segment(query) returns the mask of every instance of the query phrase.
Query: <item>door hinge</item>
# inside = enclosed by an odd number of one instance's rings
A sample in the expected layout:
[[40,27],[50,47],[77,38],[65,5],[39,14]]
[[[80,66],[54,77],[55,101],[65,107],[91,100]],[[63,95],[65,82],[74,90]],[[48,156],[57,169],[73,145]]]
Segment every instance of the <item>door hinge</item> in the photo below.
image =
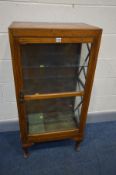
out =
[[24,102],[24,92],[22,91],[20,91],[19,96],[19,102],[22,103]]

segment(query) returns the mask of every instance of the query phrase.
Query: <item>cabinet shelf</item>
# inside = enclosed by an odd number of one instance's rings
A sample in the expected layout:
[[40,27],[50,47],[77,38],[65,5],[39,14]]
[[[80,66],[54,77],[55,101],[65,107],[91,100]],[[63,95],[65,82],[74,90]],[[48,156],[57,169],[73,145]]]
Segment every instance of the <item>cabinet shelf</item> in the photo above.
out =
[[56,69],[63,68],[77,68],[82,67],[86,67],[89,65],[79,65],[75,64],[71,65],[72,64],[67,65],[69,64],[65,65],[67,64],[63,65],[47,65],[43,64],[45,65],[37,65],[33,66],[29,65],[27,66],[23,66],[23,69],[35,69],[33,70],[38,69],[42,68],[41,69],[49,68],[53,69],[51,68],[58,68]]

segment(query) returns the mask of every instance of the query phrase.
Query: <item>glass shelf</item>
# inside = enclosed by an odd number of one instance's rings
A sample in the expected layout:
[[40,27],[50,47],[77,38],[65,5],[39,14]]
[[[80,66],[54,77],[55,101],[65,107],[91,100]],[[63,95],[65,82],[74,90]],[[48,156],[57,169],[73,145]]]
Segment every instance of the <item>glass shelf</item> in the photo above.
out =
[[27,66],[23,66],[23,69],[38,69],[42,68],[40,69],[48,68],[52,68],[50,69],[55,68],[59,68],[57,69],[62,68],[75,68],[82,67],[86,67],[89,65],[80,65],[72,64],[58,65],[50,65],[52,64],[48,65],[44,64],[45,65],[33,65],[35,66],[31,65]]

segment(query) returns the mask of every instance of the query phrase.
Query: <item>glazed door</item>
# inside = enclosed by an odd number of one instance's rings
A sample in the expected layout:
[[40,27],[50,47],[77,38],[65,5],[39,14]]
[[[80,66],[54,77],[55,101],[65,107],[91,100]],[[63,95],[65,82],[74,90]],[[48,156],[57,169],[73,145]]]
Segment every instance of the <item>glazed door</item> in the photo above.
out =
[[20,52],[20,63],[22,78],[22,87],[21,92],[24,102],[23,104],[25,111],[27,125],[28,135],[34,135],[44,133],[64,131],[75,130],[79,128],[80,121],[81,115],[81,110],[83,102],[84,94],[85,89],[89,63],[91,50],[92,46],[92,38],[86,39],[79,38],[69,39],[65,38],[61,39],[62,38],[38,39],[31,39],[27,38],[19,40]]

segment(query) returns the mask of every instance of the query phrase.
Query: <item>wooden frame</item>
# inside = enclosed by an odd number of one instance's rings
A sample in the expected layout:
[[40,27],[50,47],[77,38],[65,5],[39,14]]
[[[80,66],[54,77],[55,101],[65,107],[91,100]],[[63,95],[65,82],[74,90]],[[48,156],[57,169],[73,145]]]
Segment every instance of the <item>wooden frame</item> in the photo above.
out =
[[[88,108],[90,99],[91,92],[94,76],[97,60],[98,53],[99,49],[102,30],[101,28],[96,27],[85,24],[59,24],[41,23],[15,22],[10,25],[9,30],[9,35],[12,57],[12,61],[13,69],[15,84],[17,102],[19,117],[20,130],[21,136],[22,146],[24,150],[24,154],[27,158],[28,153],[26,149],[34,143],[37,142],[56,140],[70,138],[74,139],[78,144],[83,140]],[[28,43],[52,43],[52,44],[56,43],[56,38],[61,38],[57,42],[66,43],[91,43],[91,48],[86,80],[85,87],[84,91],[72,92],[66,92],[47,94],[21,94],[21,90],[23,89],[23,83],[22,79],[23,79],[21,63],[20,56],[21,58],[20,51],[20,45],[24,45]],[[61,98],[71,97],[72,96],[83,96],[83,102],[81,112],[80,123],[79,128],[65,131],[53,132],[41,134],[30,135],[28,134],[27,121],[26,115],[25,108],[23,101],[40,100],[46,99]]]

